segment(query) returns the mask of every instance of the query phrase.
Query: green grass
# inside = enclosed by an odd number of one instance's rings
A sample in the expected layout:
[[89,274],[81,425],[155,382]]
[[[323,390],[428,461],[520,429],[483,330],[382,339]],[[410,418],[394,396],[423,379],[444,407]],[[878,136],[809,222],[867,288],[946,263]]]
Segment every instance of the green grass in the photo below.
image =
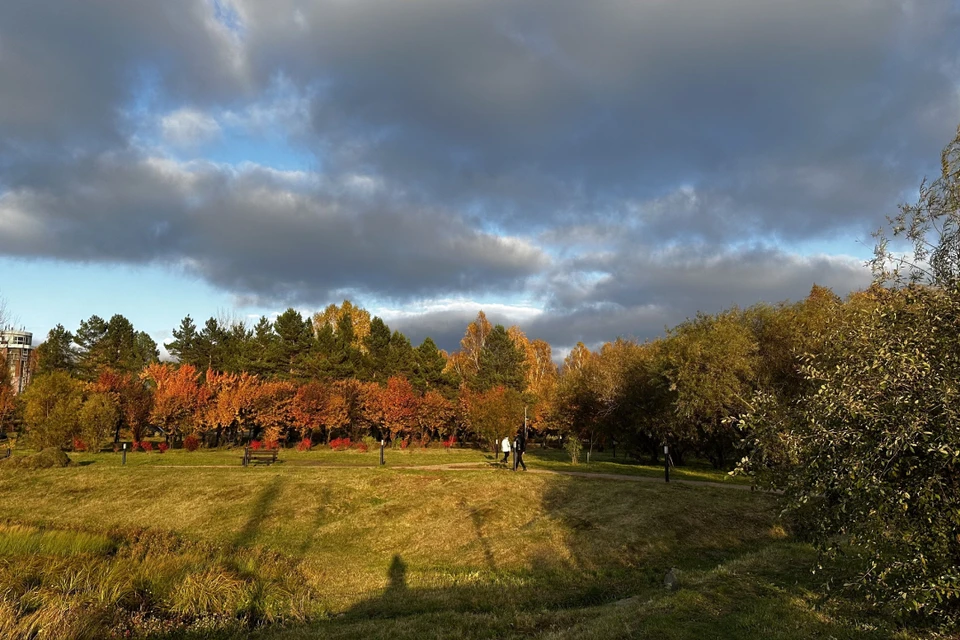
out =
[[[448,461],[488,464],[485,453],[465,451],[389,452],[399,461],[385,468],[334,466],[354,453],[281,454],[284,465],[240,468],[238,452],[129,453],[127,467],[120,467],[113,454],[74,456],[80,466],[28,472],[0,467],[0,569],[0,637],[26,638],[42,627],[51,638],[95,638],[126,634],[166,638],[248,637],[293,640],[316,637],[617,638],[916,638],[922,634],[897,631],[890,622],[845,599],[823,600],[820,576],[811,575],[815,552],[789,538],[777,522],[777,496],[714,487],[641,483],[541,474],[518,474],[487,468],[455,472],[409,468]],[[663,574],[677,566],[682,588],[675,592],[661,589]],[[530,465],[564,464],[533,453]],[[197,464],[171,466],[171,461],[193,457]]]
[[[573,465],[565,451],[532,447],[524,457],[529,469],[627,475],[663,478],[663,466],[642,464],[624,457],[622,453],[616,459],[608,452],[594,452],[589,464],[582,458],[580,464]],[[454,464],[475,464],[478,468],[497,467],[500,456],[476,449],[455,447],[448,450],[436,448],[402,450],[398,448],[388,448],[385,453],[386,467],[393,468]],[[128,467],[151,466],[239,466],[243,453],[242,447],[241,448],[204,449],[193,452],[170,450],[163,454],[156,452],[127,452],[126,463]],[[281,465],[379,467],[379,449],[373,449],[365,453],[352,450],[337,452],[324,447],[317,447],[310,451],[282,450],[279,459]],[[699,461],[693,461],[689,464],[671,469],[671,478],[677,479],[742,484],[750,484],[749,478],[730,476],[727,472],[715,469]],[[71,460],[82,465],[121,466],[122,453],[70,453]],[[20,456],[28,454],[30,450],[17,450],[14,455]]]

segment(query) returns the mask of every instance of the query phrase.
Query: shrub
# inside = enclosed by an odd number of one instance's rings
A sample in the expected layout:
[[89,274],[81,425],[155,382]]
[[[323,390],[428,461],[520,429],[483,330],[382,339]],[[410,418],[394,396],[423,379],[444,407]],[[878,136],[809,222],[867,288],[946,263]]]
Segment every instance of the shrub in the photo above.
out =
[[310,437],[304,437],[296,446],[296,451],[309,451],[312,447],[312,442]]
[[193,435],[188,435],[183,441],[183,448],[191,452],[195,451],[199,448],[200,440],[197,436]]
[[58,448],[47,448],[41,450],[35,454],[24,456],[18,456],[12,457],[0,462],[3,467],[12,468],[31,469],[52,468],[65,467],[73,464],[67,455]]
[[153,446],[152,442],[148,441],[143,441],[139,443],[141,448],[144,452],[150,452],[153,450]]
[[269,449],[279,449],[279,441],[272,439],[268,439],[264,441],[264,448]]
[[250,448],[255,451],[260,450],[263,446],[261,441],[259,440],[252,440],[250,443]]
[[449,450],[455,443],[456,441],[455,435],[451,435],[448,439],[442,440],[443,447]]
[[410,441],[409,437],[405,438],[401,441],[400,446],[401,450],[405,450],[409,447]]
[[336,438],[330,441],[330,448],[336,451],[342,451],[350,448],[352,444],[351,440],[348,436],[347,438]]
[[365,453],[369,450],[367,445],[362,442],[358,442],[360,443],[356,443],[355,447],[359,453]]
[[138,441],[133,441],[131,444],[131,451],[136,451],[141,449],[141,443]]
[[158,444],[157,448],[159,453],[164,453],[168,450],[169,446],[166,442],[162,442]]
[[73,438],[73,450],[79,452],[86,451],[88,447],[84,441],[78,438]]
[[569,436],[564,446],[564,448],[570,456],[572,464],[578,464],[583,447],[579,437],[573,436]]

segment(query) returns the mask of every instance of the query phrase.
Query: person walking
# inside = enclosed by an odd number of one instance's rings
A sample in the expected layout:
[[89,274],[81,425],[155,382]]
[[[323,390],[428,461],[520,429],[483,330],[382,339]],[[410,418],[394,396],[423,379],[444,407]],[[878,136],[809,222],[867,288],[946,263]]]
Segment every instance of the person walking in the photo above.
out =
[[501,446],[501,450],[503,454],[503,458],[501,463],[508,463],[509,457],[511,450],[511,444],[508,436],[506,436],[502,439]]
[[523,470],[527,470],[526,466],[523,460],[523,455],[525,451],[526,440],[524,431],[522,428],[518,433],[514,441],[515,453],[514,471],[516,471],[518,466],[522,466]]

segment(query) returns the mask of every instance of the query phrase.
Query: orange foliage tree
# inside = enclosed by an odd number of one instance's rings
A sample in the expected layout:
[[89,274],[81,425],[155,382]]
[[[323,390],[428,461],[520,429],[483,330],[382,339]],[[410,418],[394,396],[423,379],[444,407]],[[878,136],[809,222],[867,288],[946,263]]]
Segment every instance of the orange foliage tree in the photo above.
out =
[[498,441],[506,436],[511,438],[523,425],[523,401],[521,395],[515,390],[498,386],[482,392],[475,392],[463,387],[460,397],[460,418],[466,428],[488,446],[496,447]]
[[216,440],[218,444],[225,430],[229,430],[234,437],[238,429],[246,427],[249,420],[258,404],[261,392],[261,385],[257,376],[246,373],[222,373],[208,369],[205,377],[204,392],[199,394],[206,402],[200,407],[198,424],[205,429],[214,429],[216,433]]
[[152,393],[142,379],[130,373],[123,373],[110,369],[106,369],[101,372],[90,388],[95,392],[109,394],[116,402],[119,408],[121,420],[116,425],[114,435],[114,442],[119,442],[121,429],[126,427],[134,441],[141,441],[145,436],[147,427],[150,421],[154,398]]
[[431,390],[426,393],[419,401],[416,414],[417,423],[420,429],[421,440],[425,441],[431,438],[443,438],[452,434],[454,426],[455,410],[455,405],[439,392]]
[[411,384],[405,377],[395,376],[388,379],[386,386],[373,391],[372,398],[373,416],[378,424],[382,426],[385,436],[392,440],[409,433],[417,426],[418,408],[418,398]]
[[[291,415],[301,438],[312,437],[315,432],[322,432],[327,418],[328,405],[331,403],[333,395],[328,387],[320,382],[312,381],[302,385],[297,389],[291,404]],[[343,409],[343,400],[342,395],[337,402],[341,406],[332,409],[331,414],[340,413]]]
[[252,416],[253,422],[264,430],[264,436],[265,440],[280,442],[285,439],[285,433],[295,421],[293,409],[294,399],[297,392],[297,386],[291,382],[285,381],[269,381],[261,384],[259,398]]
[[161,428],[168,437],[181,438],[185,433],[189,433],[194,427],[196,410],[203,405],[203,391],[198,382],[198,372],[194,366],[187,364],[176,367],[167,363],[151,363],[140,374],[141,379],[150,381],[154,387],[154,402],[150,412],[150,419],[153,424]]

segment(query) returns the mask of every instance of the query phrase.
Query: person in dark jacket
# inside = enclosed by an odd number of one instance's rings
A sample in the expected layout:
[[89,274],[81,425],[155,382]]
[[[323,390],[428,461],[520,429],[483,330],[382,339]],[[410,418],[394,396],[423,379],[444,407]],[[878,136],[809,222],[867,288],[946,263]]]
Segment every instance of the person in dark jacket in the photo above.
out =
[[525,451],[526,440],[524,430],[521,429],[518,433],[514,441],[515,455],[514,471],[516,471],[518,465],[522,467],[525,472],[527,469],[523,459],[523,455]]

